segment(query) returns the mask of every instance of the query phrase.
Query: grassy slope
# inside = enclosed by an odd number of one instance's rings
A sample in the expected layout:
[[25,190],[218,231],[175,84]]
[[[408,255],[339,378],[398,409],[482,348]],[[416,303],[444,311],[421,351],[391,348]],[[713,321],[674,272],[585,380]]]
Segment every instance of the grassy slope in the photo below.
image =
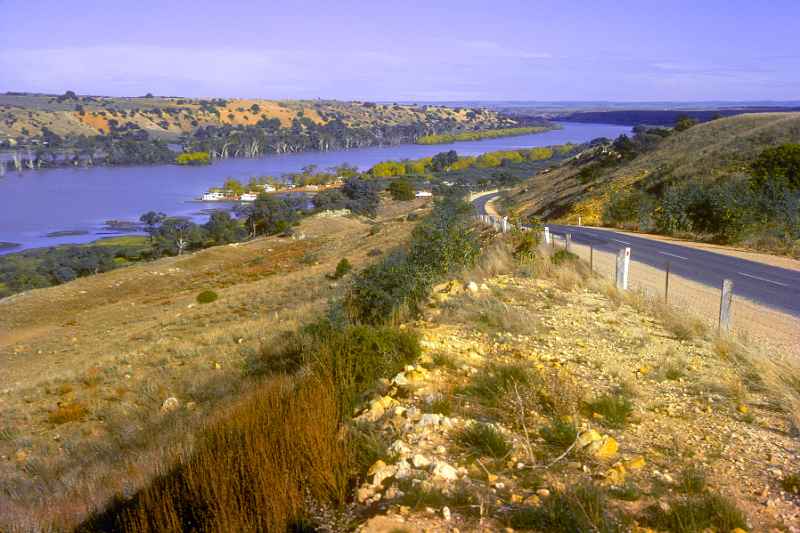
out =
[[[200,126],[213,125],[253,125],[263,118],[280,120],[283,126],[290,126],[293,119],[302,115],[317,123],[323,123],[338,115],[348,126],[363,127],[379,124],[411,124],[433,119],[453,119],[465,124],[488,126],[514,126],[513,121],[503,121],[493,112],[487,111],[474,118],[467,117],[467,110],[442,107],[421,108],[414,106],[352,102],[291,100],[281,101],[258,99],[228,99],[225,106],[218,107],[219,115],[203,110],[198,100],[173,98],[103,98],[78,102],[71,100],[59,102],[48,96],[18,96],[0,95],[0,138],[20,138],[24,127],[32,136],[39,135],[45,126],[59,135],[72,134],[96,135],[101,131],[109,133],[108,119],[116,119],[121,126],[129,122],[134,123],[156,138],[174,139],[194,129],[193,120]],[[178,109],[179,113],[154,114],[148,111],[168,109]],[[81,116],[75,109],[76,104],[83,106],[85,113]],[[250,109],[255,103],[260,108],[256,113]]]
[[766,113],[742,115],[701,124],[683,132],[677,133],[665,139],[657,149],[621,166],[608,170],[595,182],[583,185],[575,178],[580,167],[568,164],[549,173],[536,175],[516,191],[515,201],[525,212],[574,222],[580,214],[584,223],[598,223],[606,195],[612,190],[627,187],[646,179],[649,186],[669,179],[679,181],[694,178],[713,180],[728,175],[745,172],[750,161],[766,147],[800,140],[800,113]]
[[[161,458],[190,445],[190,437],[209,414],[239,396],[243,387],[242,375],[249,357],[280,331],[292,330],[320,312],[341,288],[325,278],[345,256],[357,269],[377,259],[367,254],[376,248],[385,251],[407,239],[414,224],[403,221],[402,214],[425,204],[424,200],[383,205],[376,225],[357,217],[313,218],[302,221],[303,240],[269,237],[242,244],[210,248],[193,254],[145,263],[4,299],[0,304],[0,449],[0,530],[15,524],[27,532],[53,519],[57,524],[74,524],[116,491],[128,491],[147,482]],[[163,401],[172,395],[180,400],[180,408],[169,416],[159,413]],[[220,294],[215,303],[199,306],[195,296],[208,288]],[[39,504],[41,490],[48,494],[47,504]]]

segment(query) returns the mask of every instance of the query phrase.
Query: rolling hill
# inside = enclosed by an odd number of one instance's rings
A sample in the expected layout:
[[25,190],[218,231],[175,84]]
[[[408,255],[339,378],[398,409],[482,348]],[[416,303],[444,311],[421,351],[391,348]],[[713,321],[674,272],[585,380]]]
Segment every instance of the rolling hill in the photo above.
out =
[[582,169],[613,149],[607,145],[592,147],[552,170],[538,173],[511,194],[514,205],[524,213],[575,223],[580,215],[584,224],[599,224],[603,209],[612,192],[636,187],[651,192],[658,192],[668,184],[679,184],[693,180],[713,182],[733,176],[746,174],[750,164],[765,148],[800,141],[800,113],[763,113],[739,115],[696,125],[684,131],[671,133],[653,149],[645,152],[630,160],[605,167],[588,179],[580,175]]

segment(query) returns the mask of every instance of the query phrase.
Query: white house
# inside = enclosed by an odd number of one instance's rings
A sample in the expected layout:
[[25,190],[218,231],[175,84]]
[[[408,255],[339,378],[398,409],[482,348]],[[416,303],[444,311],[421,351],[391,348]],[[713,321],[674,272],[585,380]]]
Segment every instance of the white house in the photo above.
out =
[[265,192],[274,192],[276,189],[273,185],[269,184],[266,184],[262,185],[262,187]]
[[431,197],[433,196],[431,192],[429,191],[417,191],[415,195],[417,198],[426,197]]
[[255,201],[257,199],[258,195],[255,193],[251,192],[247,192],[240,195],[240,201],[249,202]]
[[223,192],[219,191],[210,191],[203,194],[202,199],[204,201],[217,201],[224,200],[225,196]]
[[319,189],[319,186],[312,184],[305,187],[305,188],[310,191],[315,191]]

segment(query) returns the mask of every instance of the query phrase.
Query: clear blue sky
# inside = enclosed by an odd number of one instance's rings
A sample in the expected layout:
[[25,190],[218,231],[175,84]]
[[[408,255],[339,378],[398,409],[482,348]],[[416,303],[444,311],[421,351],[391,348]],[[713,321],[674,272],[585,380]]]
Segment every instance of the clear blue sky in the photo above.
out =
[[0,90],[127,95],[154,94],[196,96],[397,100],[685,100],[800,100],[800,0],[491,0],[364,1],[118,0],[0,0]]

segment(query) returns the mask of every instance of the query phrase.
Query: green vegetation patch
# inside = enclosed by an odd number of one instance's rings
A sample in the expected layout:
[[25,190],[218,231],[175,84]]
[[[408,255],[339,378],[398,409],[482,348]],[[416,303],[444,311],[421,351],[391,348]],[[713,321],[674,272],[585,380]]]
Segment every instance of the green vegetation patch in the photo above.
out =
[[624,531],[625,520],[611,512],[603,489],[593,484],[584,483],[575,486],[564,492],[556,492],[545,499],[539,507],[521,507],[513,510],[508,518],[509,525],[515,529],[530,529],[558,533],[571,533],[589,531],[601,533],[615,533]]
[[205,290],[197,295],[196,301],[201,304],[206,304],[214,302],[218,299],[218,294],[211,290]]
[[612,428],[620,428],[624,426],[633,411],[633,404],[627,396],[620,394],[610,394],[596,398],[596,399],[586,403],[585,407],[590,416],[599,415],[600,421],[605,425]]
[[498,459],[506,457],[512,448],[505,437],[491,424],[478,423],[476,422],[464,429],[458,436],[458,442],[476,456],[486,456]]
[[462,141],[469,141],[539,133],[558,128],[554,125],[548,125],[546,126],[540,126],[509,128],[503,128],[475,131],[470,131],[450,134],[428,135],[422,136],[417,139],[416,143],[425,145],[440,144]]
[[650,510],[649,524],[658,529],[678,533],[698,533],[710,529],[718,531],[730,531],[736,528],[747,529],[747,524],[745,515],[732,501],[720,495],[711,493],[706,493],[671,502],[667,510],[654,505]]

